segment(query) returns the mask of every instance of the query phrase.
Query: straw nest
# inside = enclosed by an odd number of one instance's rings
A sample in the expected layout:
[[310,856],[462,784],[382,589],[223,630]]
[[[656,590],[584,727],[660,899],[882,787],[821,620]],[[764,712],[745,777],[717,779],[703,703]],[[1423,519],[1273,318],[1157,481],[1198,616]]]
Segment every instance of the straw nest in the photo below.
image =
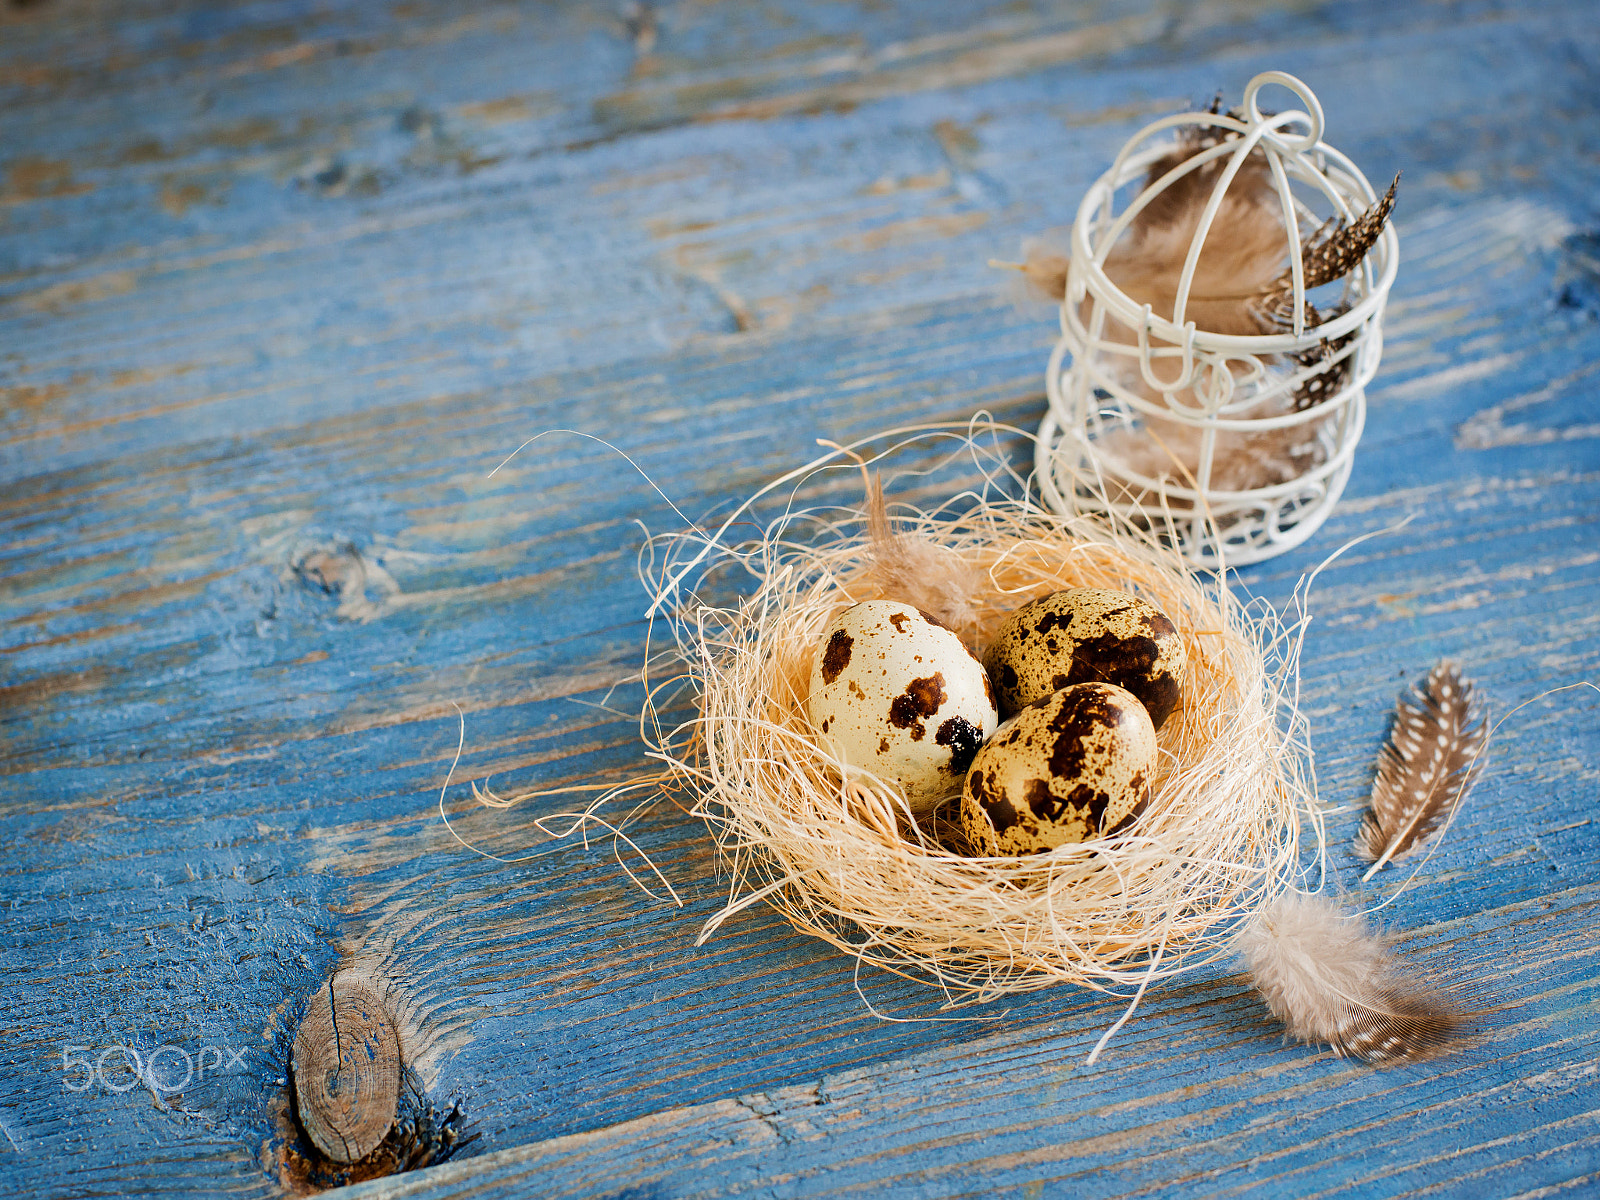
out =
[[[730,902],[704,929],[702,941],[734,913],[764,901],[802,930],[868,963],[937,985],[951,1006],[1057,983],[1122,992],[1231,955],[1239,924],[1296,877],[1302,815],[1313,811],[1310,760],[1292,690],[1298,641],[1265,606],[1242,603],[1223,582],[1190,569],[1177,553],[1136,528],[1052,514],[1003,479],[969,433],[962,448],[979,462],[987,482],[931,512],[893,505],[891,531],[866,503],[858,513],[788,511],[751,544],[725,548],[722,535],[750,513],[748,504],[714,534],[681,535],[645,572],[662,608],[671,603],[671,628],[697,708],[693,719],[669,728],[647,704],[646,736],[715,836],[731,874]],[[815,643],[833,616],[848,605],[875,598],[900,599],[950,618],[979,654],[1010,610],[1040,595],[1071,587],[1114,588],[1146,597],[1174,620],[1186,643],[1189,667],[1183,702],[1158,735],[1161,763],[1146,813],[1123,834],[1021,858],[968,856],[941,818],[918,825],[893,785],[857,775],[845,781],[840,764],[819,749],[804,706]],[[683,580],[718,557],[753,574],[754,590],[726,605],[683,595]],[[835,454],[777,482],[798,488],[816,472],[843,465]]]

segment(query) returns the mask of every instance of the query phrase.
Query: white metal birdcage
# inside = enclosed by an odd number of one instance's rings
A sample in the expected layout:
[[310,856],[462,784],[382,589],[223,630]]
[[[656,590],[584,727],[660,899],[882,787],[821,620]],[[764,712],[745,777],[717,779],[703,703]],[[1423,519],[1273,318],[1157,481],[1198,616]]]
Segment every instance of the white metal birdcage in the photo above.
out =
[[[1332,317],[1308,327],[1302,242],[1329,220],[1352,222],[1378,200],[1366,177],[1347,157],[1322,141],[1325,117],[1306,84],[1282,72],[1266,72],[1250,80],[1238,113],[1192,112],[1164,118],[1141,129],[1088,191],[1074,220],[1060,336],[1047,368],[1048,413],[1040,428],[1036,456],[1037,476],[1045,501],[1062,513],[1113,509],[1164,532],[1196,565],[1240,565],[1268,558],[1301,544],[1324,522],[1346,484],[1365,417],[1365,387],[1379,366],[1383,310],[1398,262],[1398,238],[1388,224],[1357,267],[1317,296]],[[1283,254],[1292,284],[1292,315],[1280,333],[1218,333],[1185,318],[1202,250],[1236,174],[1251,154],[1263,156],[1282,217]],[[1106,274],[1106,258],[1148,205],[1194,170],[1217,174],[1176,281],[1172,312],[1137,303]],[[1143,186],[1152,164],[1175,157],[1171,131],[1185,128],[1195,152]],[[1267,115],[1257,96],[1268,84],[1287,88],[1304,107]]]

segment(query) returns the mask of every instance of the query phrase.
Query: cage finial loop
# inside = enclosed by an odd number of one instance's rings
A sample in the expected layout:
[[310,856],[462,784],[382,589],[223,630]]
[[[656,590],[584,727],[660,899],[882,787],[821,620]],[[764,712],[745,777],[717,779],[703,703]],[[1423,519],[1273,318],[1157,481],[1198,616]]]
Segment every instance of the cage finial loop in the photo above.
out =
[[1322,140],[1325,124],[1323,111],[1315,95],[1303,81],[1285,72],[1273,70],[1260,73],[1251,79],[1244,92],[1243,104],[1250,124],[1260,126],[1268,120],[1258,107],[1258,94],[1263,87],[1271,85],[1281,86],[1292,92],[1304,106],[1308,129],[1306,133],[1297,137],[1279,130],[1278,139],[1284,148],[1292,152],[1310,151]]

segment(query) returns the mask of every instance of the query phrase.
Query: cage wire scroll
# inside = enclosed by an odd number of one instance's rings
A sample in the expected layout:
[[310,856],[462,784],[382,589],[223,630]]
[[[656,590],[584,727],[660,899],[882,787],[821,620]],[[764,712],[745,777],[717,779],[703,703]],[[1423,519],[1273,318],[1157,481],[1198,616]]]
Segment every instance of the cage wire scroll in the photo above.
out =
[[[1378,196],[1352,160],[1323,141],[1324,113],[1311,89],[1294,76],[1272,70],[1252,78],[1235,112],[1188,112],[1152,122],[1137,133],[1087,191],[1073,222],[1066,290],[1060,310],[1061,335],[1046,368],[1049,408],[1036,440],[1037,477],[1045,503],[1064,515],[1110,509],[1166,533],[1188,561],[1198,566],[1243,565],[1272,557],[1303,543],[1325,521],[1348,480],[1365,417],[1365,387],[1377,370],[1382,347],[1382,316],[1398,263],[1398,239],[1391,224],[1341,284],[1329,320],[1309,325],[1303,242],[1329,220],[1354,221]],[[1282,216],[1284,252],[1292,279],[1292,320],[1282,332],[1213,333],[1186,316],[1203,247],[1237,173],[1252,153],[1264,156]],[[1186,252],[1170,314],[1136,302],[1106,273],[1106,258],[1143,211],[1191,172],[1209,170],[1217,176]],[[1202,148],[1137,190],[1119,213],[1118,195],[1144,181],[1152,165],[1173,155],[1172,129]],[[1261,111],[1258,94],[1270,84],[1288,89],[1304,107],[1271,114]],[[1240,462],[1277,463],[1266,479],[1238,479]],[[1308,382],[1318,391],[1315,403],[1303,404]]]

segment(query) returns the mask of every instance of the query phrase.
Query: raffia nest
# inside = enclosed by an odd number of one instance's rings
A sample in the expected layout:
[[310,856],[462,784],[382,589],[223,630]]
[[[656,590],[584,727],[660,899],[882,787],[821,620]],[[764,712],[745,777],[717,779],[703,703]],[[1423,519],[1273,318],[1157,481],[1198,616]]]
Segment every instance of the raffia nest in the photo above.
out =
[[[848,446],[768,486],[752,502],[792,486],[790,507],[752,543],[731,547],[722,539],[752,513],[748,503],[716,531],[674,535],[643,571],[670,626],[698,710],[692,719],[670,728],[648,701],[643,728],[673,781],[712,830],[731,873],[730,903],[706,925],[701,941],[741,910],[764,901],[806,932],[869,964],[937,985],[949,1007],[1064,982],[1121,994],[1230,955],[1238,924],[1297,876],[1302,815],[1315,816],[1310,758],[1294,694],[1299,638],[1264,605],[1242,603],[1221,578],[1198,574],[1173,550],[1138,528],[1056,515],[1028,499],[1027,483],[1006,468],[996,438],[1025,432],[990,425],[959,433],[919,431],[868,461]],[[803,708],[815,645],[830,619],[845,606],[880,597],[914,603],[951,621],[979,654],[1008,611],[1053,590],[1082,586],[1121,589],[1146,597],[1169,615],[1184,636],[1190,666],[1183,702],[1158,735],[1161,763],[1147,812],[1124,834],[1022,858],[968,856],[941,819],[918,825],[893,785],[858,776],[844,780],[839,763],[820,750]],[[878,462],[951,436],[983,474],[984,483],[930,512],[895,505],[892,533],[873,520],[871,500],[859,512],[795,511],[793,496],[819,472]],[[685,593],[686,579],[718,560],[750,571],[756,587],[742,598],[721,606]]]

